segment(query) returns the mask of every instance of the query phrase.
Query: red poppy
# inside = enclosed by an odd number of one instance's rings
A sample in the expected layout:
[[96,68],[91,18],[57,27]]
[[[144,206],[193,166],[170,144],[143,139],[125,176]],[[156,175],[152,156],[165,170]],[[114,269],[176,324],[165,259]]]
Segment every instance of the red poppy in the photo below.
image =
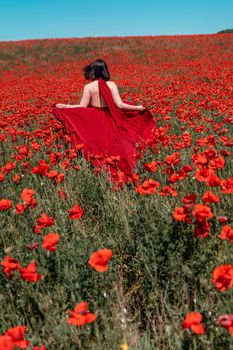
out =
[[143,182],[141,186],[139,186],[135,187],[135,191],[140,194],[142,195],[153,194],[155,193],[160,185],[160,183],[152,179],[148,179]]
[[50,165],[45,162],[47,161],[43,160],[39,160],[39,165],[33,168],[30,173],[33,174],[45,175],[46,176],[50,168]]
[[82,168],[78,165],[74,165],[73,169],[74,168],[76,170],[80,170]]
[[77,219],[81,218],[84,214],[84,212],[82,208],[77,204],[75,204],[69,211],[68,209],[69,217],[69,218],[73,219]]
[[100,272],[107,271],[109,267],[108,266],[107,264],[110,259],[112,256],[113,255],[112,250],[108,249],[101,249],[91,254],[89,261],[88,260],[89,265],[93,267],[96,271]]
[[31,263],[30,262],[26,268],[20,268],[20,272],[21,278],[30,282],[36,282],[42,278],[42,277],[36,270],[36,263],[37,262],[33,261]]
[[11,337],[7,335],[1,335],[0,338],[0,350],[14,350],[15,346],[14,348],[14,343]]
[[43,240],[42,246],[43,248],[49,251],[55,251],[56,249],[56,245],[59,241],[60,239],[60,235],[56,233],[51,233],[47,234],[44,238],[44,242]]
[[36,192],[35,191],[31,189],[25,188],[21,193],[21,197],[26,204],[30,206],[35,206],[36,202],[34,198],[32,197],[34,196]]
[[26,161],[28,162],[22,162],[21,167],[22,165],[23,171],[24,174],[25,170],[25,169],[29,169],[30,167],[30,162]]
[[207,236],[209,235],[210,227],[211,227],[210,223],[206,220],[202,220],[202,221],[196,223],[196,227],[194,229],[194,235],[202,238]]
[[27,145],[24,145],[17,147],[18,149],[17,148],[18,154],[23,155],[28,155],[29,151],[29,147]]
[[203,168],[195,172],[195,178],[200,182],[207,181],[208,177],[214,173],[214,170],[209,168]]
[[191,172],[195,169],[190,165],[184,165],[182,168],[186,173]]
[[[123,183],[127,181],[126,176],[124,172],[118,170],[114,175],[114,179],[117,184],[116,189],[119,188],[121,188]],[[128,176],[128,181],[131,182],[133,182],[133,180],[129,177]]]
[[64,173],[60,173],[56,176],[55,181],[57,183],[62,183],[64,181],[65,175]]
[[18,205],[17,203],[15,207],[16,211],[15,209],[16,214],[20,214],[24,212],[28,207],[29,206],[22,204],[24,203],[18,203]]
[[17,259],[11,258],[10,256],[6,256],[4,260],[1,263],[1,264],[3,267],[3,273],[7,275],[8,277],[12,277],[14,271],[19,270],[21,268],[20,264]]
[[222,292],[226,291],[232,287],[233,287],[233,265],[227,264],[222,264],[224,265],[217,266],[213,271],[212,281],[217,289],[221,292]]
[[55,218],[53,217],[48,217],[48,215],[44,213],[42,213],[40,217],[36,220],[38,224],[39,227],[40,225],[40,228],[43,228],[54,225],[53,219]]
[[16,163],[14,163],[10,161],[11,162],[5,163],[7,164],[3,167],[2,171],[3,170],[5,174],[9,174],[16,166]]
[[167,156],[165,160],[165,163],[169,165],[177,166],[179,164],[180,160],[180,153],[176,152],[172,154]]
[[231,154],[231,152],[225,150],[221,150],[220,153],[224,156],[230,156]]
[[56,183],[62,183],[64,179],[65,176],[64,173],[59,173],[55,170],[52,171],[46,174],[48,175],[45,175],[49,178],[53,179],[55,182]]
[[173,216],[176,221],[185,221],[187,217],[187,212],[185,208],[183,207],[175,207],[175,209],[173,213]]
[[31,349],[33,350],[46,350],[46,347],[44,346],[36,346]]
[[189,312],[185,317],[182,323],[182,327],[185,329],[191,329],[194,333],[198,334],[202,334],[205,333],[204,325],[201,322],[203,317],[200,313],[194,312]]
[[89,312],[87,302],[82,302],[79,304],[77,304],[74,310],[68,310],[67,312],[71,314],[73,316],[71,316],[67,319],[67,323],[79,326],[94,322],[96,319],[96,315]]
[[205,205],[200,204],[196,204],[195,206],[192,214],[199,222],[204,220],[209,219],[213,217],[213,212],[212,214],[211,208]]
[[62,159],[62,154],[61,152],[57,152],[53,153],[53,152],[49,154],[50,159],[50,163],[54,166],[58,163],[58,161]]
[[21,178],[17,173],[15,176],[14,174],[13,181],[14,182],[18,182]]
[[227,216],[223,216],[221,215],[217,217],[217,220],[221,223],[226,223],[228,221],[228,217]]
[[206,184],[211,187],[216,187],[220,185],[221,184],[221,180],[217,175],[213,174],[211,174],[206,180]]
[[187,206],[189,207],[193,205],[196,201],[196,195],[193,193],[189,194],[191,195],[185,196],[182,198],[182,202],[185,203],[186,208]]
[[220,157],[217,157],[213,159],[209,162],[209,167],[215,169],[224,168],[225,162],[224,158]]
[[116,166],[118,161],[120,160],[120,156],[118,155],[116,156],[111,156],[104,159],[104,163],[108,165]]
[[218,234],[218,238],[222,239],[223,240],[229,240],[232,244],[233,242],[233,228],[232,228],[228,225],[224,225],[226,226],[223,226],[219,235]]
[[225,194],[228,194],[233,193],[233,177],[230,178],[226,180],[222,180],[220,186],[220,191]]
[[233,314],[225,314],[218,317],[218,324],[223,327],[227,329],[229,333],[233,336]]
[[177,196],[178,194],[178,192],[171,186],[163,186],[161,189],[161,191],[157,193],[161,196],[167,196],[169,194],[172,196]]
[[220,197],[212,192],[213,191],[207,190],[209,191],[206,191],[202,197],[202,199],[205,203],[209,204],[213,203],[217,203],[220,202]]
[[51,172],[48,172],[46,176],[49,178],[56,178],[57,174],[58,174],[56,170],[52,170]]
[[36,151],[40,150],[41,147],[37,142],[33,141],[31,143],[31,148]]
[[71,163],[69,159],[66,160],[60,164],[60,167],[65,170],[67,170],[71,167]]
[[171,174],[168,180],[170,182],[174,183],[178,181],[179,179],[179,175],[174,173],[172,174]]
[[156,172],[157,170],[157,161],[153,161],[150,163],[144,163],[143,166],[145,170],[152,172]]
[[7,210],[11,208],[12,206],[12,201],[8,199],[1,199],[0,202],[0,210]]
[[53,222],[54,216],[50,217],[48,217],[48,215],[44,213],[42,213],[40,217],[36,220],[38,224],[38,225],[35,226],[33,230],[35,230],[33,231],[40,234],[41,233],[40,230],[46,227],[53,226],[54,224],[54,220]]
[[4,335],[11,337],[12,340],[14,345],[15,346],[21,349],[25,349],[30,345],[29,341],[24,339],[26,328],[26,326],[18,326],[13,328],[12,328],[7,331]]
[[205,164],[206,166],[208,162],[208,158],[207,160],[206,156],[199,154],[195,154],[192,156],[192,160],[194,164],[198,167],[202,168]]

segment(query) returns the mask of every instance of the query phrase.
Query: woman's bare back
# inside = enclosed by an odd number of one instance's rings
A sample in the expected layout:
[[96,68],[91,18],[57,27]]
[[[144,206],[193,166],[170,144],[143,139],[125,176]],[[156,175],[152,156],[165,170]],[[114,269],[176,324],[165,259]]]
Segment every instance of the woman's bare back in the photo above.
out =
[[[89,107],[107,107],[107,105],[104,99],[100,93],[98,84],[98,80],[94,80],[94,81],[87,84],[89,89],[90,95],[90,100]],[[112,92],[112,87],[114,83],[111,81],[106,81],[106,82]]]

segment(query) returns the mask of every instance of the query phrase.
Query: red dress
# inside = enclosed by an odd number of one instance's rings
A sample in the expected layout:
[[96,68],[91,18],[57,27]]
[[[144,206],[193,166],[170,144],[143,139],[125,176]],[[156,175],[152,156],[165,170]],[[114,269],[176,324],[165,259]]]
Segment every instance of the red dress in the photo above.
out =
[[60,109],[53,105],[52,110],[54,115],[65,127],[71,139],[72,147],[75,148],[79,144],[83,144],[83,153],[86,159],[90,161],[96,166],[105,166],[111,162],[106,162],[106,158],[113,156],[121,156],[116,165],[108,167],[110,173],[115,174],[120,169],[127,177],[132,175],[136,162],[134,155],[136,150],[136,145],[150,137],[156,128],[151,112],[147,109],[142,111],[125,109],[116,107],[112,97],[111,91],[104,79],[98,78],[99,89],[108,107],[86,107],[64,108]]

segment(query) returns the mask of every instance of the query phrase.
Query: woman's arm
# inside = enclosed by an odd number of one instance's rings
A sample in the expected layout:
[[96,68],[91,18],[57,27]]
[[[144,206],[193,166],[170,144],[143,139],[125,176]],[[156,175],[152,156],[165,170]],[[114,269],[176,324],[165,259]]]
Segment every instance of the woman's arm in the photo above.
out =
[[75,105],[65,104],[61,104],[60,103],[56,104],[56,107],[59,108],[73,108],[80,107],[80,105]]
[[124,108],[130,110],[143,110],[147,108],[141,105],[131,105],[123,102],[119,93],[119,91],[117,86],[114,82],[113,84],[112,91],[112,95],[114,102],[118,108]]
[[88,86],[86,85],[85,84],[82,97],[80,101],[80,104],[75,105],[65,104],[56,104],[56,107],[61,108],[72,108],[83,107],[87,107],[89,105],[90,99],[90,91]]

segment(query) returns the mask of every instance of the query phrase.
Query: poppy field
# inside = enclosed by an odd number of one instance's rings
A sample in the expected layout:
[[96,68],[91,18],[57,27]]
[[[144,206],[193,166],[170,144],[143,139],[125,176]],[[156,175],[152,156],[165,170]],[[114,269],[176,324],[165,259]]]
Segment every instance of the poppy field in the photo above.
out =
[[[199,35],[26,40],[15,42],[0,42],[0,138],[1,142],[0,189],[0,350],[26,349],[31,350],[64,350],[75,349],[144,350],[233,349],[233,199],[233,150],[233,34]],[[133,176],[126,183],[119,169],[113,182],[109,177],[108,166],[117,169],[117,154],[105,159],[105,168],[96,166],[83,157],[81,143],[72,149],[70,137],[63,126],[52,114],[52,104],[57,103],[77,104],[80,100],[85,82],[81,69],[98,57],[106,60],[113,81],[117,83],[123,101],[145,105],[153,115],[156,127],[153,136],[138,147],[135,156],[137,163]]]

